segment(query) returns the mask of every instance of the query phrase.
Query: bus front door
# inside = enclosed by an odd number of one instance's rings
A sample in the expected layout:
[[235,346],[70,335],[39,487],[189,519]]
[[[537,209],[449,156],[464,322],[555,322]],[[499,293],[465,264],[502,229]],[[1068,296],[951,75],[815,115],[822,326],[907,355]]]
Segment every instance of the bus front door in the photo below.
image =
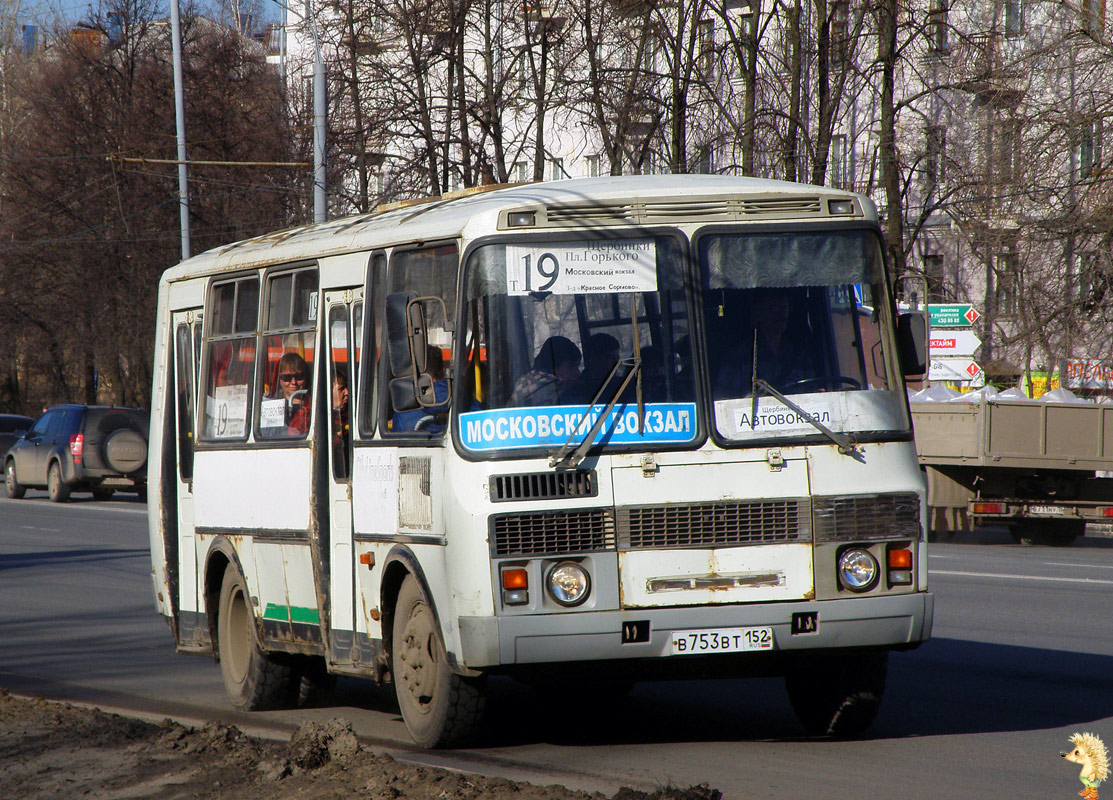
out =
[[353,417],[351,412],[355,408],[363,312],[362,287],[326,292],[325,299],[329,359],[329,388],[330,410],[327,440],[329,477],[330,563],[329,589],[331,613],[329,621],[330,662],[340,664],[361,661],[358,652],[354,595],[355,567],[353,540],[351,481]]
[[172,319],[175,389],[175,437],[178,455],[175,473],[176,517],[178,536],[178,600],[180,612],[179,642],[183,646],[203,646],[208,639],[207,627],[204,620],[204,609],[199,601],[193,493],[193,460],[196,435],[197,379],[199,372],[200,342],[203,310],[197,308],[173,312]]

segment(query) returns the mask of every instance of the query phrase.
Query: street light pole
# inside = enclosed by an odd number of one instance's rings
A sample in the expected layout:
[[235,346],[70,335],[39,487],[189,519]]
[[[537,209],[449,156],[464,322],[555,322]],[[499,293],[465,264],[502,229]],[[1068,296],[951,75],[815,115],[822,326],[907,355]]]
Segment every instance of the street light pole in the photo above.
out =
[[171,16],[172,50],[175,103],[179,195],[181,251],[183,261],[191,256],[189,207],[189,196],[186,145],[184,91],[182,63],[182,45],[180,17],[178,0],[170,0]]
[[311,5],[311,0],[306,0],[306,20],[309,24],[313,39],[314,49],[313,77],[314,135],[314,221],[319,224],[327,219],[326,164],[327,105],[327,87],[326,74],[316,22]]

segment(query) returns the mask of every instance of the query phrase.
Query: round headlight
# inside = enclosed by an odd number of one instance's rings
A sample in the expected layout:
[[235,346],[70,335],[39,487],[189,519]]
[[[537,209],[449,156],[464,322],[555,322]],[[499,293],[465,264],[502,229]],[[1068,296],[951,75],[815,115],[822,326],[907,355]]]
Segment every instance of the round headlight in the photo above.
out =
[[863,592],[871,589],[878,579],[879,569],[877,561],[868,551],[861,549],[851,549],[844,552],[840,557],[838,563],[838,573],[840,582],[844,588],[854,592]]
[[580,564],[573,562],[563,562],[553,567],[548,576],[548,590],[555,601],[564,606],[575,606],[583,602],[588,596],[590,589],[590,579],[588,573]]

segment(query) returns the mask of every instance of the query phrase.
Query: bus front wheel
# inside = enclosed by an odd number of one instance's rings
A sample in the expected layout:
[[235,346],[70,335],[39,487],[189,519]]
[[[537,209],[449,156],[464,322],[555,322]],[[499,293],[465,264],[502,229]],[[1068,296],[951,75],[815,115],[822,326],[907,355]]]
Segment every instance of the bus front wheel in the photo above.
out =
[[233,565],[228,565],[222,583],[217,624],[220,667],[227,694],[235,707],[250,711],[283,708],[292,705],[295,682],[294,668],[288,656],[265,654],[258,643],[254,618],[244,580]]
[[408,730],[417,745],[430,748],[461,745],[473,738],[479,727],[485,706],[486,686],[484,677],[474,678],[457,675],[448,662],[445,648],[431,604],[417,580],[411,574],[402,583],[394,613],[391,664],[398,704]]
[[797,716],[811,735],[844,738],[858,736],[871,724],[879,708],[885,685],[887,662],[887,651],[856,654],[842,654],[803,656],[791,665],[785,677],[786,687],[791,704]]

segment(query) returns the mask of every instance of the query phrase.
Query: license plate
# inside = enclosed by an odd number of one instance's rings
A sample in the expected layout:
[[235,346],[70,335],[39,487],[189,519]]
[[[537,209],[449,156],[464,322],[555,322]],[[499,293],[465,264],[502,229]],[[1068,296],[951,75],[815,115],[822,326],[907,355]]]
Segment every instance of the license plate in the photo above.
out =
[[772,650],[774,643],[772,627],[739,627],[737,628],[712,629],[672,632],[670,655],[705,654]]
[[1033,505],[1028,507],[1028,512],[1031,514],[1054,515],[1064,515],[1064,510],[1062,507],[1046,505]]

